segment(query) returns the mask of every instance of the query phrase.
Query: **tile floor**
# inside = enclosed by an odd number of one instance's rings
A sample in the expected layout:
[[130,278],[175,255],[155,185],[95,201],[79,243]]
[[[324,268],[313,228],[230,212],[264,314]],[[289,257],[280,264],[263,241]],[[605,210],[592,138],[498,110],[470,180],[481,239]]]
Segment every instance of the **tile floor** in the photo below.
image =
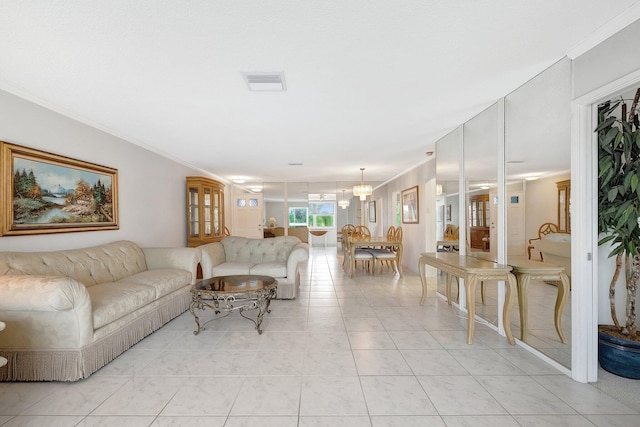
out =
[[84,381],[72,383],[0,383],[0,426],[278,426],[372,426],[638,426],[640,414],[588,384],[578,384],[518,346],[512,346],[486,326],[478,325],[473,346],[466,345],[465,317],[436,296],[434,284],[424,307],[419,305],[421,289],[419,277],[408,271],[402,280],[388,272],[373,277],[359,270],[352,280],[345,275],[334,249],[312,248],[312,258],[302,269],[301,296],[295,301],[275,301],[263,324],[264,334],[257,335],[251,322],[236,315],[211,322],[199,336],[193,336],[194,320],[187,311]]

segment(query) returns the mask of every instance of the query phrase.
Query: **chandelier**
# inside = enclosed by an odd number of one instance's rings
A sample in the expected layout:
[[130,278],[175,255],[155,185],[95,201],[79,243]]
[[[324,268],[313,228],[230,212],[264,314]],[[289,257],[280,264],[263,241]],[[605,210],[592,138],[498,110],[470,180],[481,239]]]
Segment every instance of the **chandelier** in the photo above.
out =
[[345,190],[342,190],[343,194],[342,200],[338,201],[338,206],[342,208],[342,209],[346,209],[350,204],[349,200],[345,199]]
[[362,201],[366,200],[366,197],[372,194],[372,187],[373,186],[364,184],[364,178],[363,176],[365,168],[360,168],[362,177],[361,180],[361,184],[353,186],[353,192],[354,196],[359,196],[360,200]]

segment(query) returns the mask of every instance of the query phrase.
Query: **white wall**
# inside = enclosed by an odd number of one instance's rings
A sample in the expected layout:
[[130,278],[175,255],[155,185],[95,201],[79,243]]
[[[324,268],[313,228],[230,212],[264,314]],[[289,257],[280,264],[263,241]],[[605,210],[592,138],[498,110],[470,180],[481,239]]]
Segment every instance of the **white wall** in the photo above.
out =
[[[573,97],[578,98],[617,80],[640,70],[640,56],[630,51],[630,40],[638,40],[640,36],[640,21],[636,21],[597,46],[590,50],[573,61]],[[598,323],[611,324],[611,319],[609,305],[609,285],[615,266],[615,258],[608,258],[609,246],[597,247],[597,254],[593,256],[598,262]],[[623,271],[616,287],[616,299],[619,310],[617,314],[620,321],[624,320],[624,271]],[[635,93],[635,88],[640,87],[640,82],[638,82],[629,93]]]
[[25,236],[0,236],[0,250],[31,251],[85,247],[122,239],[131,240],[144,247],[159,246],[186,246],[186,186],[185,177],[191,175],[204,175],[201,171],[188,167],[135,145],[3,91],[0,91],[0,140],[118,169],[119,230],[79,232]]
[[573,60],[573,98],[577,98],[618,79],[640,69],[640,55],[637,54],[636,41],[640,39],[640,20],[638,20],[587,52]]
[[[419,224],[401,224],[403,231],[403,270],[418,272],[418,262],[421,253],[430,250],[435,250],[435,177],[435,161],[427,161],[421,165],[406,172],[402,175],[374,190],[371,198],[375,200],[381,197],[385,200],[385,207],[384,222],[377,225],[384,230],[384,235],[390,225],[396,225],[392,222],[395,217],[395,205],[393,193],[402,191],[417,185],[419,186]],[[425,188],[426,182],[430,182],[430,189]],[[378,211],[383,208],[378,207]],[[431,195],[427,196],[428,191]]]

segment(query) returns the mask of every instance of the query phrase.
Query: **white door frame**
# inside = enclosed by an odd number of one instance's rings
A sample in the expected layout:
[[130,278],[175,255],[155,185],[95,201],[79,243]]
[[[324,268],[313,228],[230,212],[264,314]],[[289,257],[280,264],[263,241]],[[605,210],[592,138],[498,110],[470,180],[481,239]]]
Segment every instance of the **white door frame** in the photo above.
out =
[[572,318],[572,354],[571,375],[574,380],[581,382],[597,382],[598,366],[598,340],[597,336],[598,318],[598,278],[597,187],[598,168],[597,161],[597,136],[594,132],[596,125],[596,113],[597,104],[610,98],[612,94],[617,93],[630,86],[640,82],[640,69],[573,100],[571,104],[572,116],[571,143],[571,196],[572,246],[571,250],[572,270],[571,282],[577,285],[572,286],[571,298]]

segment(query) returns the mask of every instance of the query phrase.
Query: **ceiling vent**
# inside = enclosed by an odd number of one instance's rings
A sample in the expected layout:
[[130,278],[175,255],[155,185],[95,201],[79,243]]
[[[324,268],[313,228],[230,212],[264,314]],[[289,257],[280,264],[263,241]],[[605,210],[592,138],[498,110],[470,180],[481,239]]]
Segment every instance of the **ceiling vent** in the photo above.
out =
[[242,74],[248,86],[251,91],[285,91],[286,89],[285,81],[283,72],[243,72]]

